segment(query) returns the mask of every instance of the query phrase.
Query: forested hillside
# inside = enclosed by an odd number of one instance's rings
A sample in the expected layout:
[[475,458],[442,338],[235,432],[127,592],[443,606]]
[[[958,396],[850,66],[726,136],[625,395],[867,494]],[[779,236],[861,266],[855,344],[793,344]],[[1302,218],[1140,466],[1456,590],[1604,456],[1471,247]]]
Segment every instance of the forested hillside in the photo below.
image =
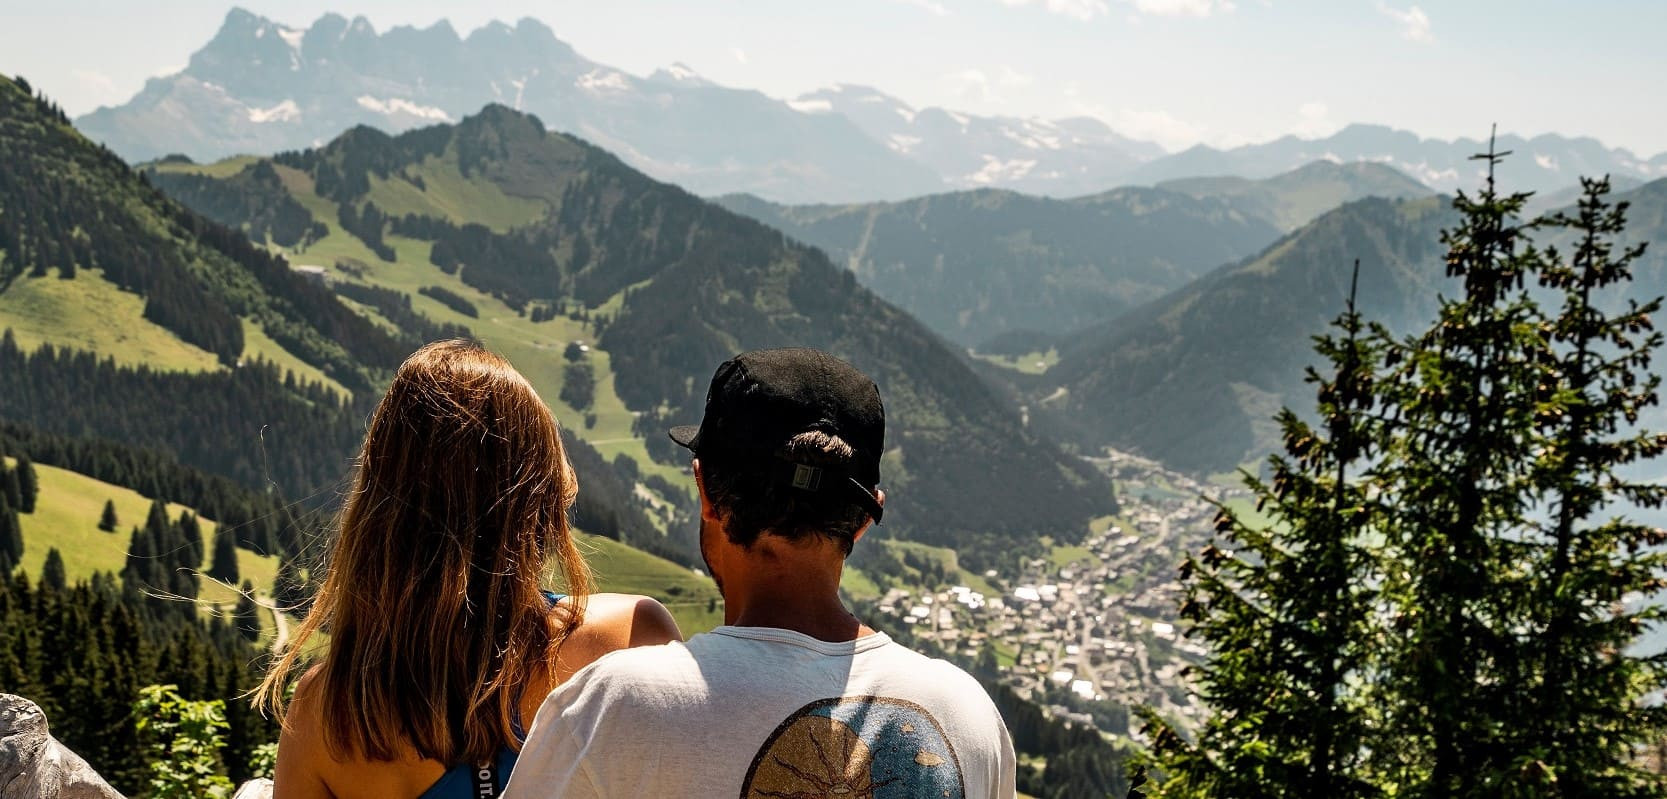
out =
[[[410,345],[352,313],[326,291],[292,273],[285,262],[256,247],[244,237],[200,217],[151,188],[114,155],[85,141],[46,100],[31,96],[27,86],[0,77],[0,157],[8,166],[0,175],[0,249],[0,297],[17,289],[20,282],[48,278],[72,280],[85,271],[145,300],[143,318],[231,365],[243,358],[246,348],[244,318],[295,356],[345,385],[367,388],[376,374],[394,366]],[[53,330],[41,330],[35,335],[51,341]],[[59,320],[67,328],[77,319]]]
[[[715,365],[741,349],[799,344],[828,348],[875,375],[889,404],[892,427],[885,480],[895,499],[888,530],[959,547],[987,539],[1013,546],[1047,532],[1066,539],[1081,535],[1088,519],[1115,506],[1105,480],[1023,426],[1017,411],[990,390],[946,344],[906,314],[863,289],[819,251],[788,241],[778,232],[650,179],[580,140],[548,132],[537,119],[494,105],[455,126],[435,126],[392,137],[366,128],[353,129],[321,149],[275,155],[269,162],[286,194],[331,229],[322,240],[300,246],[296,258],[325,263],[340,292],[357,283],[414,293],[431,285],[454,295],[448,304],[426,290],[410,301],[438,320],[458,319],[508,353],[545,393],[573,411],[603,454],[633,454],[617,443],[621,435],[676,465],[682,462],[662,436],[666,423],[698,420],[708,378]],[[232,189],[250,198],[216,203],[214,209],[282,207],[284,201],[257,163],[230,170]],[[222,169],[162,163],[146,174],[183,198],[206,197],[199,180]],[[595,339],[563,367],[555,353],[594,334]],[[259,237],[262,223],[253,215],[239,223]],[[479,321],[458,310],[457,298],[469,303]],[[591,389],[570,391],[574,378]]]
[[[1353,262],[1361,260],[1359,305],[1365,315],[1398,331],[1407,320],[1424,318],[1433,310],[1438,293],[1453,294],[1459,287],[1443,276],[1440,231],[1454,221],[1447,197],[1399,201],[1372,200],[1350,203],[1285,237],[1254,258],[1223,267],[1187,287],[1109,323],[1070,336],[1059,361],[1044,377],[1042,417],[1060,435],[1137,450],[1181,468],[1208,473],[1231,468],[1276,446],[1273,413],[1302,388],[1303,368],[1313,361],[1310,337],[1342,308]],[[1667,200],[1667,181],[1659,180],[1614,196],[1629,205],[1626,244],[1655,242],[1638,263],[1626,296],[1606,296],[1605,303],[1655,296],[1667,280]],[[1570,251],[1566,233],[1545,232],[1535,242]]]
[[1256,251],[1280,235],[1269,222],[1239,213],[1226,202],[1153,189],[1127,188],[1075,200],[1057,200],[997,190],[958,192],[898,202],[840,206],[785,206],[742,195],[721,198],[718,202],[826,251],[836,263],[849,267],[864,285],[915,315],[939,333],[965,347],[974,347],[1000,334],[1016,330],[1032,330],[1057,335],[1104,320],[1177,288],[1206,270]]
[[1281,235],[1346,202],[1373,196],[1396,198],[1430,195],[1423,185],[1384,165],[1319,162],[1263,180],[1220,177],[1173,181],[1150,188],[1127,187],[1064,201],[994,190],[960,192],[891,203],[788,206],[737,194],[717,201],[827,251],[835,262],[848,266],[864,284],[959,344],[994,353],[1014,334],[1041,333],[1053,338],[1105,321],[1183,286],[1207,271],[1258,252]]
[[1272,417],[1291,390],[1301,385],[1302,369],[1313,358],[1309,337],[1342,307],[1354,259],[1361,260],[1360,304],[1374,319],[1399,320],[1433,307],[1440,280],[1440,229],[1453,218],[1435,197],[1411,201],[1365,200],[1344,206],[1283,239],[1258,256],[1219,269],[1176,292],[1106,324],[1069,337],[1059,363],[1046,374],[1045,418],[1065,435],[1074,434],[1091,444],[1110,444],[1143,453],[1187,470],[1214,472],[1232,468],[1275,443]]

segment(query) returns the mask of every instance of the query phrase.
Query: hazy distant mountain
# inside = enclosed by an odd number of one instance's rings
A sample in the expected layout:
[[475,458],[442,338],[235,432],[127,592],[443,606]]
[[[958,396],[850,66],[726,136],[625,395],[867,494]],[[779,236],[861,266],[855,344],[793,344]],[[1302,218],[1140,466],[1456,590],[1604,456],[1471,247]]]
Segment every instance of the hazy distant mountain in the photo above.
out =
[[1399,199],[1423,196],[1433,193],[1429,187],[1388,166],[1379,163],[1361,162],[1343,164],[1321,160],[1273,177],[1259,180],[1237,177],[1203,177],[1178,179],[1157,184],[1157,188],[1178,192],[1201,198],[1208,197],[1230,200],[1243,211],[1270,221],[1284,232],[1294,230],[1326,212],[1347,202],[1368,197]]
[[[1486,140],[1463,138],[1452,141],[1419,138],[1416,134],[1379,125],[1354,124],[1326,138],[1311,140],[1288,136],[1270,142],[1248,145],[1223,151],[1201,145],[1139,166],[1127,178],[1131,183],[1152,183],[1201,175],[1233,175],[1251,178],[1267,177],[1316,160],[1381,162],[1408,174],[1432,188],[1444,192],[1474,189],[1480,182],[1482,168],[1468,157],[1487,148]],[[1547,134],[1528,139],[1507,133],[1498,138],[1497,149],[1515,152],[1497,171],[1502,186],[1514,190],[1554,191],[1575,183],[1579,175],[1609,174],[1645,179],[1667,175],[1667,153],[1647,160],[1622,149],[1606,147],[1595,139]]]
[[201,161],[244,152],[261,154],[318,145],[353,125],[364,124],[393,132],[461,118],[494,101],[537,114],[550,128],[574,133],[615,151],[635,167],[700,193],[749,192],[790,201],[870,199],[924,194],[944,185],[930,169],[876,142],[840,114],[805,114],[760,93],[719,87],[678,65],[642,78],[585,59],[540,22],[525,18],[513,27],[495,22],[462,37],[444,20],[426,29],[399,26],[379,35],[366,19],[327,14],[305,30],[289,28],[241,9],[233,9],[212,41],[195,53],[182,73],[150,80],[140,94],[120,107],[99,109],[77,120],[78,128],[133,162],[180,151]]
[[849,267],[864,284],[916,316],[944,336],[970,348],[1012,329],[1059,334],[1107,319],[1180,286],[1212,267],[1257,251],[1281,233],[1268,222],[1239,213],[1230,203],[1150,188],[1124,188],[1078,200],[1057,200],[998,190],[959,192],[898,202],[840,206],[781,206],[738,195],[718,199],[720,203],[827,251],[835,262]]
[[[1440,292],[1455,294],[1462,288],[1443,276],[1440,231],[1458,219],[1443,197],[1396,201],[1371,199],[1344,205],[1279,241],[1256,257],[1220,268],[1182,289],[1098,327],[1063,339],[1061,361],[1045,374],[1045,412],[1032,416],[1089,445],[1111,444],[1145,453],[1182,468],[1206,472],[1228,469],[1278,445],[1272,415],[1284,403],[1303,411],[1312,408],[1311,389],[1302,382],[1302,368],[1315,361],[1310,339],[1341,311],[1353,260],[1361,259],[1360,304],[1366,316],[1401,331],[1428,323]],[[1626,241],[1656,243],[1635,268],[1628,296],[1644,300],[1667,291],[1667,178],[1612,197],[1631,203]],[[1540,234],[1538,243],[1568,245],[1568,235]]]
[[1103,321],[1179,287],[1208,270],[1257,252],[1284,233],[1343,203],[1369,196],[1400,197],[1428,195],[1429,189],[1390,168],[1373,164],[1339,165],[1321,161],[1260,182],[1241,178],[1199,178],[1163,184],[1156,188],[1123,188],[1071,200],[1056,200],[991,190],[936,195],[902,202],[841,206],[781,206],[746,197],[724,197],[718,202],[822,248],[875,291],[902,306],[948,338],[974,348],[1010,331],[1025,330],[1057,335]]
[[1115,186],[1137,165],[1165,155],[1159,146],[1122,137],[1097,119],[1081,117],[1053,120],[974,116],[936,108],[918,109],[868,86],[841,85],[803,95],[790,103],[803,112],[843,114],[877,141],[934,169],[951,186],[959,188],[999,187],[1056,197],[1079,196]]

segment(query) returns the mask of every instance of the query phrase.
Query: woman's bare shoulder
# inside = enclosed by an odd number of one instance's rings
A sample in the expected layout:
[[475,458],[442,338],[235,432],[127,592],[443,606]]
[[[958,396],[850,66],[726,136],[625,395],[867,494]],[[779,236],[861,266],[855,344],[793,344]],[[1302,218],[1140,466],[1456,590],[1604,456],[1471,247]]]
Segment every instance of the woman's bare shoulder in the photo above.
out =
[[669,611],[658,600],[642,595],[610,593],[598,593],[586,597],[583,621],[573,632],[573,643],[585,643],[585,649],[596,651],[595,658],[609,651],[629,647],[653,645],[682,640],[682,635]]

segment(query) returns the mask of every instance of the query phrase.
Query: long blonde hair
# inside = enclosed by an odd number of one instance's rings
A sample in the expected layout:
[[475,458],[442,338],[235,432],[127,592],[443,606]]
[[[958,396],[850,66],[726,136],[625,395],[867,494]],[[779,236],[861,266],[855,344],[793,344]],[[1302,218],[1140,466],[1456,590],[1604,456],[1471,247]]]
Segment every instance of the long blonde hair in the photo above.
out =
[[[412,747],[419,756],[449,763],[485,762],[506,746],[516,746],[510,721],[530,677],[554,674],[556,650],[581,619],[592,577],[573,540],[566,514],[578,491],[555,419],[524,378],[508,362],[470,342],[456,340],[430,343],[404,361],[372,419],[327,559],[327,572],[309,613],[256,692],[258,705],[282,715],[284,691],[310,638],[321,631],[329,636],[315,681],[327,748],[338,755],[357,754],[373,760],[394,760]],[[563,603],[553,612],[541,591],[541,572],[553,557],[578,604]]]

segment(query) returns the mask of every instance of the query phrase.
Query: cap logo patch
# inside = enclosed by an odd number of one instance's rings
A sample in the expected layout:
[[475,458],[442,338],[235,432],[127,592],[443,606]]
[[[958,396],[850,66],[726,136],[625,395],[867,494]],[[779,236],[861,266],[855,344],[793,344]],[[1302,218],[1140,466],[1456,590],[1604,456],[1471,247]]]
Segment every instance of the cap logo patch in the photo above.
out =
[[791,481],[792,487],[803,490],[814,491],[819,490],[823,469],[801,464],[795,464],[795,469]]

